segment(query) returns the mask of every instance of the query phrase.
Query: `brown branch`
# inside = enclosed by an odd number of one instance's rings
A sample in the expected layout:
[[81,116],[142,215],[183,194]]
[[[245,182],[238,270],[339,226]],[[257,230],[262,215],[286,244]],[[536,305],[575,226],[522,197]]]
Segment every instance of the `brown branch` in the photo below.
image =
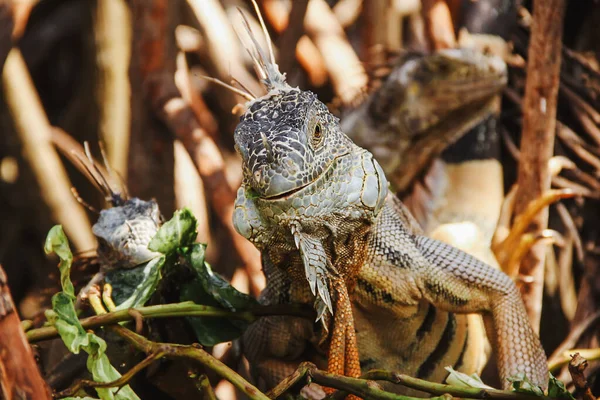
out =
[[137,364],[116,380],[108,382],[99,382],[87,380],[78,380],[68,388],[58,393],[53,397],[59,398],[75,396],[80,390],[87,387],[92,388],[111,388],[116,387],[120,388],[128,384],[129,381],[139,372],[157,360],[161,359],[165,354],[159,351],[155,353],[151,353],[143,360]]
[[232,220],[236,192],[226,177],[225,164],[222,154],[214,141],[200,125],[191,107],[181,96],[174,82],[175,67],[175,59],[170,60],[166,58],[172,53],[175,58],[175,39],[164,22],[151,24],[155,18],[165,18],[161,13],[171,11],[167,0],[134,0],[133,17],[153,25],[141,29],[140,36],[136,38],[147,51],[141,55],[141,66],[140,71],[148,101],[157,115],[167,126],[176,138],[181,141],[193,160],[202,179],[206,192],[210,197],[211,205],[232,238],[234,246],[248,272],[251,282],[252,293],[258,295],[265,285],[265,279],[261,269],[260,254],[252,244],[235,231]]
[[296,50],[298,43],[304,32],[304,20],[308,8],[309,0],[295,0],[292,4],[288,19],[291,23],[288,22],[286,27],[281,36],[279,43],[280,52],[279,57],[279,63],[281,71],[291,71],[292,69],[296,54]]
[[9,53],[13,43],[11,38],[14,25],[13,15],[13,11],[11,7],[11,0],[0,0],[0,72],[2,71],[4,64],[5,60]]
[[[523,128],[521,146],[521,158],[518,171],[518,188],[515,207],[516,214],[522,213],[530,202],[539,197],[550,188],[550,176],[548,164],[553,152],[557,101],[561,55],[561,41],[565,0],[536,0],[534,4],[533,23],[528,55],[527,77],[525,95],[523,102]],[[543,289],[544,262],[546,249],[544,245],[539,244],[534,246],[521,263],[520,275],[533,277],[533,282],[520,285],[521,293],[534,331],[539,332]],[[532,221],[529,227],[530,232],[538,233],[547,227],[549,209],[545,208]]]
[[95,248],[96,241],[91,231],[91,225],[84,209],[77,202],[70,191],[71,185],[65,169],[58,155],[50,142],[50,133],[52,128],[48,120],[30,76],[27,67],[19,50],[13,47],[6,61],[2,77],[3,87],[8,107],[11,113],[20,139],[22,143],[24,154],[33,171],[43,199],[51,212],[53,220],[64,226],[65,231],[77,250],[83,251]]
[[425,22],[427,35],[432,49],[437,50],[447,48],[452,48],[456,47],[456,40],[452,18],[448,5],[444,0],[422,0],[422,12]]
[[131,109],[129,104],[130,88],[128,76],[129,60],[131,49],[131,22],[127,6],[124,1],[106,0],[97,1],[95,25],[94,30],[97,48],[96,63],[99,81],[96,94],[98,100],[100,137],[105,144],[111,168],[118,172],[123,179],[127,180],[127,158],[130,142],[130,131]]
[[136,349],[147,354],[163,353],[165,358],[176,359],[188,359],[195,360],[221,377],[228,380],[238,389],[248,396],[251,399],[268,400],[270,399],[234,371],[212,356],[198,345],[187,346],[174,344],[153,342],[123,327],[117,325],[109,328],[114,332],[133,345]]
[[[298,40],[297,44],[294,49],[295,55],[299,63],[306,72],[309,80],[312,85],[319,87],[326,83],[328,75],[323,56],[310,38],[306,35],[302,35]],[[289,24],[290,16],[284,4],[277,1],[267,0],[263,2],[265,17],[278,34],[284,34]],[[288,51],[288,48],[281,47],[281,52]],[[288,71],[285,69],[281,68],[282,73]],[[306,20],[306,14],[302,21]]]
[[7,279],[4,269],[0,265],[0,397],[6,399],[51,399],[50,392],[40,373],[31,349],[20,323],[7,283]]
[[588,363],[586,359],[582,357],[579,353],[575,353],[569,363],[568,368],[573,380],[573,382],[576,388],[575,397],[580,400],[596,400],[595,396],[593,395],[589,386],[586,378],[584,374],[585,369],[588,367]]
[[[348,41],[344,31],[332,10],[324,0],[310,0],[304,20],[304,28],[308,36],[319,51],[323,59],[325,67],[330,77],[335,92],[345,104],[350,103],[361,96],[366,86],[368,78],[363,66]],[[278,1],[268,0],[264,2],[265,15],[271,24],[280,26],[276,30],[283,31],[288,23],[287,12]],[[298,45],[303,44],[303,38],[301,38]]]

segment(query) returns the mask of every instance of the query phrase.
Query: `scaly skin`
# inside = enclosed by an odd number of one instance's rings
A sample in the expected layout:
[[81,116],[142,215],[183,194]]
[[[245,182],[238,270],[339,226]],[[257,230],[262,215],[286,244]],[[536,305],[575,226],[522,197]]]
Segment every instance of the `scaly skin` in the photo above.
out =
[[[246,353],[255,374],[271,387],[291,372],[299,361],[310,360],[325,365],[323,343],[330,339],[329,367],[340,372],[338,359],[344,354],[344,372],[354,374],[352,349],[347,349],[355,332],[362,368],[384,368],[438,381],[446,376],[443,366],[452,365],[466,372],[474,372],[480,354],[472,348],[467,332],[466,313],[483,313],[498,356],[498,365],[504,388],[510,385],[505,379],[522,371],[536,384],[545,387],[547,376],[546,358],[538,339],[530,327],[517,288],[507,276],[457,249],[422,235],[400,202],[387,191],[387,181],[380,166],[370,153],[352,143],[342,131],[338,121],[312,93],[289,87],[275,65],[257,53],[261,74],[269,94],[250,102],[235,132],[236,148],[242,159],[244,177],[235,205],[234,226],[261,250],[267,285],[260,301],[267,304],[298,302],[316,305],[322,327],[297,318],[275,317],[264,318],[252,325],[245,334]],[[354,329],[348,329],[340,313],[353,310]],[[337,287],[340,283],[346,286],[352,304],[347,303]],[[333,314],[332,338],[329,334],[329,314]]]

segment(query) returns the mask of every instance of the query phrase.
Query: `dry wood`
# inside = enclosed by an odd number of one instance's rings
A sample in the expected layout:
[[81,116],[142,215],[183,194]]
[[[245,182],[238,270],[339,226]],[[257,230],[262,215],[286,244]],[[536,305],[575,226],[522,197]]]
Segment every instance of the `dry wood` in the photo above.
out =
[[456,45],[456,38],[451,14],[447,3],[443,0],[422,0],[422,12],[425,22],[427,35],[432,49],[437,50],[447,48],[454,48]]
[[192,85],[190,73],[186,59],[185,54],[181,51],[177,57],[177,70],[175,78],[176,84],[184,99],[188,102],[201,126],[202,126],[213,139],[217,139],[218,124],[201,95]]
[[14,25],[13,14],[10,1],[8,0],[0,0],[0,74],[1,72],[5,61],[12,46],[12,40],[11,38],[13,30]]
[[[304,21],[304,27],[307,34],[321,54],[335,92],[345,104],[351,103],[362,95],[368,82],[368,77],[364,68],[348,41],[343,29],[332,10],[324,0],[310,0]],[[287,25],[288,13],[284,5],[277,1],[268,0],[264,2],[265,15],[277,31],[283,31]],[[302,44],[302,38],[298,44]]]
[[[550,0],[544,1],[536,0],[534,4],[533,23],[528,53],[527,79],[523,107],[523,128],[521,144],[521,158],[518,171],[518,186],[515,208],[517,214],[522,213],[531,201],[538,198],[550,188],[550,176],[548,164],[553,152],[557,101],[561,55],[561,41],[565,0]],[[534,246],[521,262],[520,275],[532,277],[532,283],[520,285],[521,293],[534,331],[539,332],[542,302],[545,246],[539,244]],[[529,227],[530,232],[538,233],[547,227],[548,217],[548,208],[538,212],[537,217],[533,219]]]
[[[302,35],[298,40],[295,50],[295,55],[299,63],[306,72],[309,80],[312,85],[319,87],[326,83],[328,78],[328,74],[323,57],[319,50],[311,39],[306,35]],[[278,34],[283,34],[289,25],[290,13],[282,2],[268,0],[263,2],[264,6],[264,16],[275,30]],[[282,72],[287,72],[282,67]]]
[[175,194],[176,208],[180,209],[187,206],[192,211],[198,222],[198,231],[197,240],[202,243],[211,243],[210,229],[206,199],[206,195],[202,181],[198,175],[198,171],[185,148],[180,141],[175,141]]
[[91,226],[85,211],[75,199],[70,191],[71,185],[63,165],[51,143],[50,138],[51,127],[45,113],[24,61],[19,50],[15,48],[10,52],[5,64],[2,82],[8,106],[13,117],[16,129],[22,142],[24,154],[34,172],[42,197],[51,211],[53,220],[62,225],[75,248],[80,251],[90,250],[96,247],[96,241],[91,231]]
[[342,27],[325,0],[310,0],[306,16],[304,21],[307,34],[311,38],[322,55],[335,92],[344,104],[351,104],[363,96],[368,81],[368,77],[364,68],[349,42]]
[[97,5],[95,24],[96,56],[96,62],[99,75],[99,82],[96,95],[98,99],[100,115],[100,138],[105,143],[108,157],[111,167],[121,175],[123,179],[127,179],[127,156],[129,149],[131,109],[129,104],[130,90],[128,75],[129,61],[131,50],[131,23],[129,10],[123,0],[98,0]]
[[588,366],[588,363],[586,359],[582,357],[579,353],[575,353],[572,358],[568,365],[568,368],[573,380],[576,390],[575,394],[577,399],[584,400],[596,400],[595,396],[593,395],[589,386],[586,378],[584,374],[585,370]]
[[287,26],[281,36],[279,43],[280,52],[279,63],[281,71],[291,71],[295,59],[298,42],[303,35],[304,31],[304,20],[308,8],[309,0],[297,0],[297,1],[292,2],[291,12],[289,13]]
[[22,328],[7,282],[7,276],[0,264],[0,397],[6,399],[29,399],[50,400],[52,396],[41,375],[29,344]]
[[[134,40],[140,43],[142,48],[148,49],[140,56],[140,72],[147,100],[156,114],[167,126],[175,137],[180,140],[196,165],[213,209],[232,238],[236,250],[250,276],[252,293],[258,294],[264,286],[264,276],[261,271],[260,254],[252,244],[235,231],[232,221],[234,202],[236,193],[226,176],[223,157],[215,142],[199,124],[189,104],[183,99],[174,82],[176,45],[174,35],[170,34],[167,19],[171,17],[169,0],[136,0],[132,19],[145,21]],[[172,59],[167,57],[173,55]]]
[[[238,39],[223,7],[217,0],[187,0],[197,19],[204,35],[210,60],[213,66],[216,77],[228,83],[232,76],[244,84],[255,94],[259,95],[265,91],[253,76],[245,68]],[[228,90],[219,90],[220,97],[227,99],[230,110],[241,98],[235,98]]]

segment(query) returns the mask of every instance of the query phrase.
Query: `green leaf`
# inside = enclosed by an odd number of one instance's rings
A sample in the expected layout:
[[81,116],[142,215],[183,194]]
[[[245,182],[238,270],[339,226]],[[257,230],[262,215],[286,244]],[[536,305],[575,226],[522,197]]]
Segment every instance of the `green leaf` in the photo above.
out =
[[[44,248],[47,253],[55,252],[60,258],[59,268],[61,276],[61,283],[63,291],[54,295],[52,299],[52,312],[46,313],[49,321],[53,323],[66,346],[71,352],[78,354],[82,348],[88,354],[87,367],[96,382],[108,382],[118,379],[121,375],[111,364],[105,353],[106,343],[103,339],[90,332],[86,332],[78,319],[74,304],[76,298],[69,274],[73,257],[69,247],[68,241],[61,226],[57,225],[49,231]],[[97,388],[96,390],[101,400],[139,400],[139,398],[128,385],[121,388]]]
[[[231,311],[242,311],[258,303],[254,298],[238,291],[219,275],[213,272],[209,264],[205,262],[205,254],[206,244],[195,244],[185,250],[184,254],[188,264],[196,274],[195,280],[183,286],[180,295],[180,301],[193,301],[194,303],[222,307]],[[247,327],[249,323],[239,320],[230,320],[226,318],[215,318],[191,317],[188,320],[192,326],[200,343],[206,346],[211,346],[215,344],[235,339],[240,336]]]
[[449,376],[446,378],[446,382],[450,385],[466,388],[494,389],[493,388],[483,383],[480,377],[476,374],[469,375],[455,370],[450,366],[444,368],[449,372]]
[[[196,335],[198,342],[205,346],[212,346],[219,343],[229,341],[240,337],[248,324],[241,321],[232,321],[226,318],[202,317],[185,317],[190,324]],[[197,278],[193,281],[181,287],[180,295],[180,301],[193,301],[194,303],[212,306],[217,306],[221,305],[205,291],[203,286]]]
[[507,379],[511,382],[513,387],[513,391],[523,393],[525,393],[537,396],[543,396],[544,394],[542,389],[530,381],[525,374],[521,373]]
[[132,308],[144,305],[150,298],[156,289],[161,278],[161,271],[166,259],[165,256],[159,256],[146,263],[134,268],[128,269],[117,269],[107,272],[105,278],[106,282],[112,285],[113,291],[112,298],[117,306],[117,310]]
[[190,266],[195,272],[205,292],[221,306],[226,308],[231,311],[238,311],[247,309],[252,306],[256,305],[257,301],[252,297],[237,290],[228,282],[219,275],[213,272],[209,264],[205,262],[205,251],[206,245],[202,244],[195,244],[188,249],[186,256]]
[[188,207],[175,212],[172,219],[163,224],[156,234],[150,242],[148,248],[153,251],[168,254],[173,252],[178,248],[188,246],[194,243],[197,235],[197,221]]
[[564,384],[550,373],[549,374],[548,395],[549,397],[569,399],[570,400],[575,400],[574,396],[567,390]]
[[47,254],[56,253],[60,260],[59,266],[61,285],[64,293],[73,299],[75,299],[74,287],[70,279],[70,269],[73,258],[68,241],[61,225],[55,225],[48,233],[45,243],[44,249]]

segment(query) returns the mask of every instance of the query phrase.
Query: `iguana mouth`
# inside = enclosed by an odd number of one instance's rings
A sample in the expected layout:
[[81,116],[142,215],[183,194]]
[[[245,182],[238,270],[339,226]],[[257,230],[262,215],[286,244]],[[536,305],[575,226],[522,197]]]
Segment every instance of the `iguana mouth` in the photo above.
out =
[[328,174],[338,160],[344,157],[349,155],[351,153],[344,153],[334,158],[326,170],[315,179],[305,184],[285,192],[271,196],[261,198],[266,201],[271,201],[284,200],[299,192],[314,183],[318,181]]
[[307,183],[303,185],[288,191],[284,192],[283,193],[263,198],[265,200],[271,201],[284,199],[298,192],[311,184],[317,180],[315,180]]

